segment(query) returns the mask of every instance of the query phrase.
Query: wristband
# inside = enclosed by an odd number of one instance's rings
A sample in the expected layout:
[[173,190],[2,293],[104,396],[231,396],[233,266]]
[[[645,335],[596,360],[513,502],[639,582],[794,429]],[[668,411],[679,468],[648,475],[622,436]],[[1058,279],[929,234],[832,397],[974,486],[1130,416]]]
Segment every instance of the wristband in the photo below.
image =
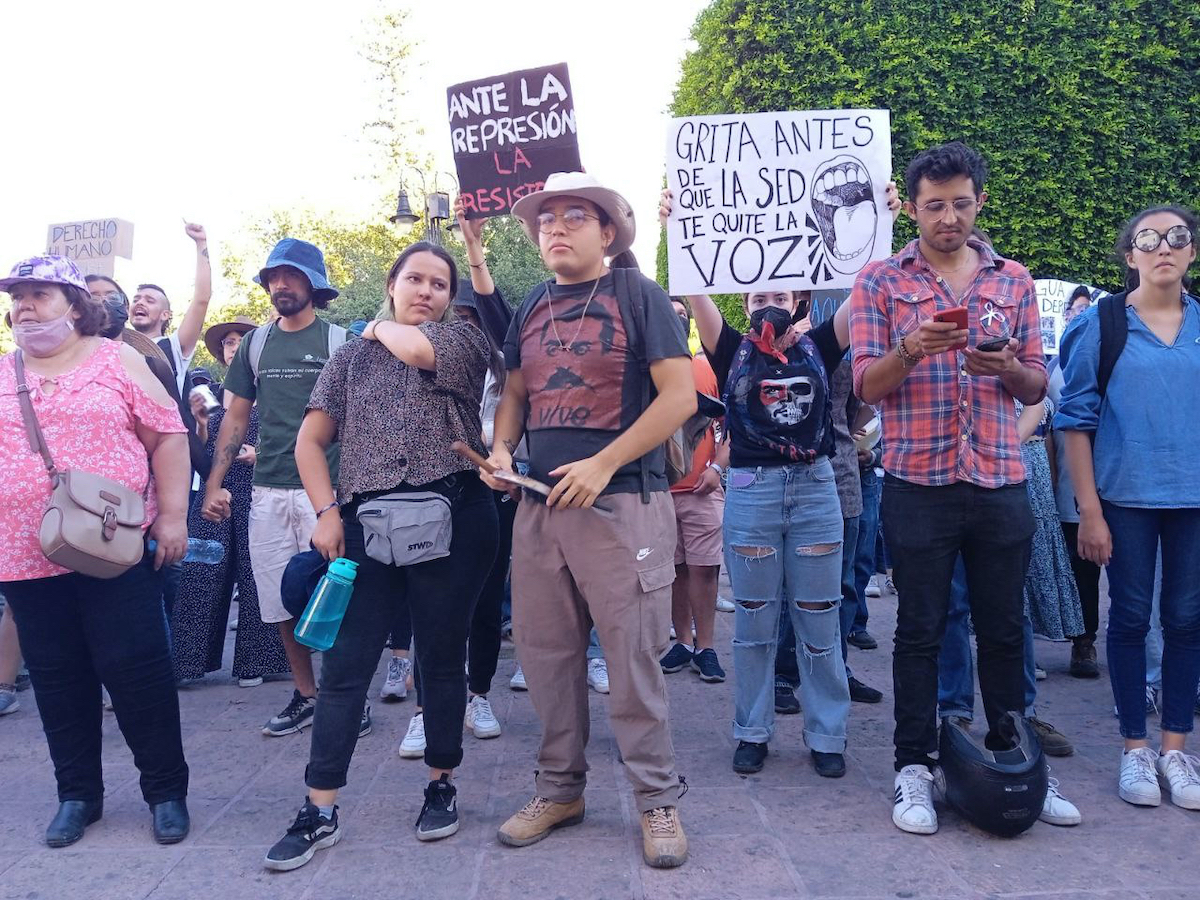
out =
[[319,519],[324,513],[332,509],[340,507],[340,503],[335,499],[316,512],[315,518]]
[[915,366],[924,358],[924,354],[919,355],[915,355],[909,352],[904,342],[908,334],[902,335],[896,346],[897,354],[901,361],[902,367],[909,369]]
[[725,478],[726,471],[719,463],[713,462],[709,462],[708,467],[716,470],[720,478]]

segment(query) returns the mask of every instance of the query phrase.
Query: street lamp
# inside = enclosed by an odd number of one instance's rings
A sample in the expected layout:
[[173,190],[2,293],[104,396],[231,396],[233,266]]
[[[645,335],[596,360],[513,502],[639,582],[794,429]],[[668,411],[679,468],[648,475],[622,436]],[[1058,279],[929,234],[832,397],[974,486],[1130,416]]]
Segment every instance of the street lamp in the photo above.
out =
[[[432,193],[428,188],[423,171],[415,168],[411,168],[420,183],[425,209],[425,228],[424,239],[438,245],[442,244],[442,223],[449,223],[446,229],[457,237],[458,226],[452,214],[449,194],[438,189],[438,177],[436,173]],[[413,211],[406,188],[402,182],[398,196],[396,212],[388,220],[405,233],[421,219]],[[443,173],[449,177],[457,190],[457,183],[453,176]]]

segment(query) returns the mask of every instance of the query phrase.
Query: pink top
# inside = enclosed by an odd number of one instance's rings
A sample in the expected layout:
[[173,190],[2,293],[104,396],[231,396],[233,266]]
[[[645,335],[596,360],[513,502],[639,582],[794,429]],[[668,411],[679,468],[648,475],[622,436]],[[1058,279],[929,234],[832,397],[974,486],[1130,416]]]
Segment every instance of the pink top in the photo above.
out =
[[[103,339],[98,348],[76,368],[57,377],[57,386],[48,396],[41,391],[45,379],[25,366],[31,400],[55,464],[59,470],[78,469],[104,476],[146,495],[147,529],[157,513],[146,449],[136,435],[135,422],[161,433],[187,433],[176,406],[162,407],[134,383],[122,362],[118,342]],[[41,456],[31,448],[16,390],[14,354],[0,358],[0,582],[32,580],[64,574],[70,571],[50,563],[41,552],[37,529],[53,489]]]

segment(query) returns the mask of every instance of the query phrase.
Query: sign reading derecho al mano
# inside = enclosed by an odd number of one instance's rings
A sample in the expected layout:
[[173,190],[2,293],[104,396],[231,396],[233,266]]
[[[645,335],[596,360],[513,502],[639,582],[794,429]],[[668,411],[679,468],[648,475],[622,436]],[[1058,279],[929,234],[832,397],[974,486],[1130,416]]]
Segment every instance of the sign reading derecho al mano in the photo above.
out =
[[550,173],[581,170],[574,104],[566,63],[534,68],[450,86],[447,93],[452,145],[464,206],[469,220],[510,213],[513,202],[526,194],[541,189]]
[[885,190],[891,175],[890,111],[854,109],[850,110],[774,112],[677,118],[671,121],[667,143],[667,183],[675,198],[667,230],[670,294],[737,293],[752,290],[849,288],[865,263],[891,254],[892,218],[886,207]]
[[115,257],[132,258],[133,224],[124,220],[111,218],[52,224],[48,227],[47,240],[47,254],[61,256],[72,260],[83,275],[94,274],[113,277]]

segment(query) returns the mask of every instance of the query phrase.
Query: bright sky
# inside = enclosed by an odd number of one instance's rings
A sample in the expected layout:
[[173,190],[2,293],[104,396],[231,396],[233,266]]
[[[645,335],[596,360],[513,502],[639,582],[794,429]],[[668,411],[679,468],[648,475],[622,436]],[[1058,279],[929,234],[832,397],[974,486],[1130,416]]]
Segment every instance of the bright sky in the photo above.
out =
[[[135,223],[133,261],[117,260],[116,276],[131,295],[138,281],[157,281],[174,298],[190,298],[195,253],[183,230],[183,216],[206,225],[214,252],[248,220],[273,208],[309,207],[349,217],[386,216],[391,210],[373,209],[378,188],[359,177],[370,172],[370,149],[361,136],[376,96],[370,68],[358,54],[367,37],[364,24],[381,5],[378,0],[210,0],[191,4],[138,0],[58,0],[51,22],[40,3],[0,4],[0,32],[7,36],[0,109],[10,129],[4,150],[3,211],[0,215],[0,270],[44,249],[48,223],[115,216]],[[442,170],[453,171],[444,89],[450,84],[564,60],[570,65],[584,166],[631,200],[640,230],[635,249],[645,270],[652,271],[657,238],[656,207],[663,166],[666,115],[692,24],[707,0],[621,0],[570,6],[544,0],[456,0],[413,4],[411,38],[417,45],[412,114],[425,130],[421,151],[436,154]],[[218,283],[214,302],[224,300]]]

